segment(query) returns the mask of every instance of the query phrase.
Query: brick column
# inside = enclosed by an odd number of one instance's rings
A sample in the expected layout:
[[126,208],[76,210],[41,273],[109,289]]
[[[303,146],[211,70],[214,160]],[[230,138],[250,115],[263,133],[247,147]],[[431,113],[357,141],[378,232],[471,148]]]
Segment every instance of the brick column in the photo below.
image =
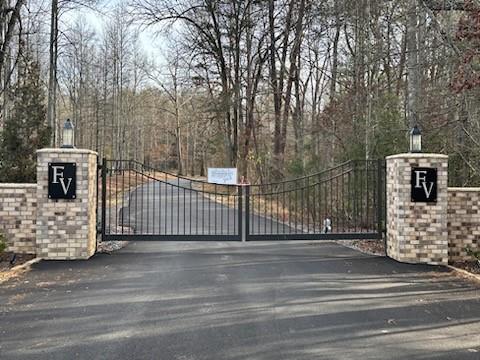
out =
[[[448,241],[447,218],[448,196],[448,156],[436,154],[413,154],[409,153],[387,157],[387,172],[386,176],[387,186],[387,255],[396,260],[408,263],[448,264]],[[437,169],[437,203],[413,202],[411,196],[411,170],[415,167]]]
[[[37,235],[37,256],[46,259],[87,259],[95,253],[96,243],[96,199],[97,193],[96,189],[97,183],[97,153],[89,150],[75,149],[42,149],[37,152]],[[63,199],[53,200],[48,198],[48,163],[65,163],[76,163],[76,199]]]

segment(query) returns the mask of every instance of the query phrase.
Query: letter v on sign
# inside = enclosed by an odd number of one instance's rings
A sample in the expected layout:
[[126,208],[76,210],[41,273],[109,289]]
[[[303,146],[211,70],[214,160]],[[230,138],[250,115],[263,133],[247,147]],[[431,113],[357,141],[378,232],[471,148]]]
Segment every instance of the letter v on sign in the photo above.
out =
[[[426,195],[427,199],[429,199],[433,189],[434,183],[432,182],[427,185],[426,181],[425,183],[424,181],[422,184]],[[429,186],[429,188],[426,187]]]
[[67,195],[69,187],[70,187],[72,180],[72,178],[69,178],[68,181],[67,186],[65,186],[65,178],[61,178],[60,181],[61,185],[65,195]]

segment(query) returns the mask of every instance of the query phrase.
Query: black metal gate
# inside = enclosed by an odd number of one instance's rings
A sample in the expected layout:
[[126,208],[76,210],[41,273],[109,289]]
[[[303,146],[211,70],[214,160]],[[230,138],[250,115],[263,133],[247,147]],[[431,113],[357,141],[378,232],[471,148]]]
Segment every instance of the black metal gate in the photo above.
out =
[[301,178],[264,185],[251,185],[246,190],[246,236],[247,240],[302,240],[341,239],[381,239],[384,225],[384,161],[349,161],[338,166],[313,175],[306,176]]
[[188,240],[211,241],[240,241],[242,238],[243,188],[235,185],[217,185],[178,176],[154,169],[143,164],[130,160],[104,160],[102,166],[102,235],[105,240],[158,240],[181,241]]
[[312,175],[297,179],[262,185],[220,185],[170,174],[131,160],[107,160],[102,161],[101,182],[101,231],[103,240],[225,241],[356,239],[378,239],[382,237],[384,213],[384,172],[383,161],[350,161],[331,169]]

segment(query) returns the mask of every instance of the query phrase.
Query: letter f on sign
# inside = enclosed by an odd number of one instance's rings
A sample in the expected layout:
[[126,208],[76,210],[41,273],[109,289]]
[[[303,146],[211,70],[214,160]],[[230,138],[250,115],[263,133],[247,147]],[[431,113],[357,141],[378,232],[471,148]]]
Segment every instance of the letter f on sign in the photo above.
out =
[[[418,170],[420,171],[415,171],[416,177],[416,183],[415,188],[422,188],[421,182],[423,184],[425,184],[426,180],[426,177],[427,171],[423,170]],[[423,176],[420,176],[420,174],[423,174]]]
[[[59,177],[63,179],[63,174],[64,166],[52,166],[53,170],[53,179],[52,183],[54,184],[58,184]],[[61,170],[63,171],[59,171],[60,170]]]

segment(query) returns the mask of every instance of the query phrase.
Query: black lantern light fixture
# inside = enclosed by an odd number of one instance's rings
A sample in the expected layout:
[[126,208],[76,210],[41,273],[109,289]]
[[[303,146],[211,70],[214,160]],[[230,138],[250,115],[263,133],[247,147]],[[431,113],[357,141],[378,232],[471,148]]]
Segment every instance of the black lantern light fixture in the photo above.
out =
[[410,134],[410,152],[413,153],[418,153],[422,152],[422,137],[421,132],[417,125],[416,125],[411,129]]
[[74,127],[70,119],[67,119],[64,124],[62,135],[62,144],[61,148],[74,148]]

